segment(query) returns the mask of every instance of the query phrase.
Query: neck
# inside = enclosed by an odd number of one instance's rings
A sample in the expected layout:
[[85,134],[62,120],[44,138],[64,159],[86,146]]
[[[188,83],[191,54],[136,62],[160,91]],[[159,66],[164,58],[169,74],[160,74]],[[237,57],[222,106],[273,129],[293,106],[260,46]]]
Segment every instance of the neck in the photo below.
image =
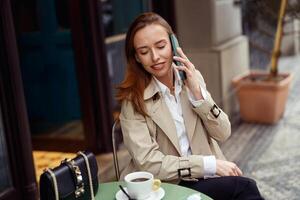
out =
[[162,83],[168,87],[170,91],[172,91],[174,87],[174,76],[173,69],[171,70],[170,71],[167,76],[158,78],[157,79]]

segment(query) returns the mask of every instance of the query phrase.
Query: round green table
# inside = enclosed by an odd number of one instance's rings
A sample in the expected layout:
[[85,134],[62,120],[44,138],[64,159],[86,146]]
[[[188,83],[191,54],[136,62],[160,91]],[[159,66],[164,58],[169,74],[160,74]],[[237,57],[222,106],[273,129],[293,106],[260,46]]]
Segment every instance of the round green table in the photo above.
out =
[[[165,195],[162,200],[186,200],[188,196],[200,192],[191,189],[174,184],[164,183],[163,182],[161,186],[165,191]],[[125,187],[125,182],[111,182],[107,183],[103,183],[99,185],[98,191],[96,196],[96,200],[114,200],[115,198],[115,194],[120,190],[119,185],[121,185]],[[204,194],[200,193],[201,199],[202,200],[212,200],[212,199]]]

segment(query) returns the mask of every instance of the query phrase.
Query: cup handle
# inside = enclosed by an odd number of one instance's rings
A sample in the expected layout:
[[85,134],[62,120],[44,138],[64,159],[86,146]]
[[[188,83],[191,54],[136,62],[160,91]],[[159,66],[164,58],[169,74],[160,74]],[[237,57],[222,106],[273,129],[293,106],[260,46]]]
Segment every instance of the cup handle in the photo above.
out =
[[155,191],[159,189],[161,185],[161,181],[158,179],[154,179],[153,181],[152,190]]

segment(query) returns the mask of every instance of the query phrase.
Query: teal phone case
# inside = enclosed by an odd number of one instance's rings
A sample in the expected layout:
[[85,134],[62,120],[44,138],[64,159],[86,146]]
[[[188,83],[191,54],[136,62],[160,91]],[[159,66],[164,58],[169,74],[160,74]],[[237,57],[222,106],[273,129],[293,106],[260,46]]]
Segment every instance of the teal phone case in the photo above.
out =
[[[174,34],[170,34],[170,38],[172,49],[173,55],[178,56],[180,55],[177,52],[177,47],[179,47],[179,44],[177,39],[175,35]],[[184,71],[179,70],[179,74],[182,80],[185,80],[186,79],[186,75]],[[176,63],[174,64],[178,66],[182,65],[181,62],[173,60],[173,62]]]

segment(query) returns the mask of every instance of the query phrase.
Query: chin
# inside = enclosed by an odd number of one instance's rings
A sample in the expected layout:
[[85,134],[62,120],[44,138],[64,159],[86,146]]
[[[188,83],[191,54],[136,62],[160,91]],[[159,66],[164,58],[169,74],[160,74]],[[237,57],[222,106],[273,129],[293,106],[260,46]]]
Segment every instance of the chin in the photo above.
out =
[[154,73],[153,74],[156,78],[160,78],[167,77],[169,73],[169,71],[162,71],[160,72],[156,73],[158,72]]

